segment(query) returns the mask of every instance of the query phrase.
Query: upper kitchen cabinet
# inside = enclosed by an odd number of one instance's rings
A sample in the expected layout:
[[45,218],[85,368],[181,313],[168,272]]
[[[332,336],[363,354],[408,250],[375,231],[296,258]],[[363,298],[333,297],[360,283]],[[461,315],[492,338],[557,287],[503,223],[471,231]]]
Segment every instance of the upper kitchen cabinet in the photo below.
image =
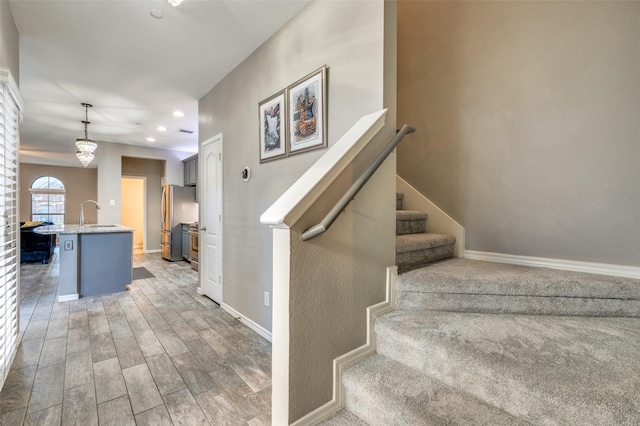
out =
[[184,186],[197,186],[198,166],[198,155],[196,154],[183,160],[184,170]]

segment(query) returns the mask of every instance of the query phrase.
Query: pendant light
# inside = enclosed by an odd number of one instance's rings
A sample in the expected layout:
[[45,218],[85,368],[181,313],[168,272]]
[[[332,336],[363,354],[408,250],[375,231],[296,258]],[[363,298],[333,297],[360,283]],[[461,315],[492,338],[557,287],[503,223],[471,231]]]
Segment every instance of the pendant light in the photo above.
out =
[[94,158],[94,152],[97,148],[97,144],[95,141],[88,138],[88,134],[87,127],[90,122],[88,120],[88,108],[92,108],[92,105],[87,103],[80,104],[85,108],[85,120],[81,122],[84,123],[84,138],[80,138],[76,139],[76,144],[77,150],[76,155],[78,159],[84,167],[88,166]]

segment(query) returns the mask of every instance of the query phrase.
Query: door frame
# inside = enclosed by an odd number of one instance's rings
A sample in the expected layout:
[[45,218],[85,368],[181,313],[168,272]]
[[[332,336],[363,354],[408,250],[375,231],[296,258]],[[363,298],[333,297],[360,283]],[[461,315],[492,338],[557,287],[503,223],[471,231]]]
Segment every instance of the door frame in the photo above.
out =
[[[195,187],[198,193],[200,226],[199,232],[201,232],[202,222],[205,218],[205,208],[207,195],[204,190],[205,184],[204,175],[205,169],[204,164],[205,156],[203,155],[205,146],[220,142],[220,154],[223,158],[223,133],[219,133],[201,142],[199,149],[198,162],[198,175],[197,180],[200,184]],[[223,237],[224,211],[223,207],[224,199],[224,175],[223,160],[220,163],[220,180],[219,184],[220,196],[220,256],[220,298],[219,303],[222,307],[224,301],[223,248]],[[204,276],[206,257],[203,250],[203,246],[206,246],[206,236],[200,235],[198,239],[198,253],[199,264],[203,266],[198,268],[198,277],[200,285],[197,289],[198,294],[205,295],[201,288],[202,284],[206,278]]]
[[[142,232],[143,244],[143,253],[147,253],[147,176],[143,176],[121,175],[121,185],[120,189],[122,192],[122,179],[137,179],[143,181],[143,186],[142,190],[143,194],[143,213],[142,211],[143,219],[143,228]],[[121,218],[122,216],[122,205],[121,207]]]

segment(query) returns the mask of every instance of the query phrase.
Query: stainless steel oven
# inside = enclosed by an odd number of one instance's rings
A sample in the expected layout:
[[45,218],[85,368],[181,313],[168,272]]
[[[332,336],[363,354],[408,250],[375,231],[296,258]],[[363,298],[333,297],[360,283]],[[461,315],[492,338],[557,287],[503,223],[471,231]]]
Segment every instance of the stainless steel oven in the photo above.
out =
[[190,243],[189,254],[189,259],[192,269],[198,270],[198,258],[199,236],[199,226],[197,222],[195,222],[190,225],[189,230],[189,239]]

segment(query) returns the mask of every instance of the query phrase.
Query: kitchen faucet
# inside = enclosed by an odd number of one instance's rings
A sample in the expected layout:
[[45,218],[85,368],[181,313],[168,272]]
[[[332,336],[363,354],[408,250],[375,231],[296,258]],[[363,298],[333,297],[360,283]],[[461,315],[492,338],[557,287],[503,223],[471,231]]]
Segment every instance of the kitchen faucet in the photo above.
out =
[[88,200],[81,203],[80,212],[79,222],[79,226],[82,227],[84,223],[84,219],[83,208],[86,203],[91,203],[95,204],[96,207],[99,211],[100,207],[99,205],[96,201],[92,200]]

